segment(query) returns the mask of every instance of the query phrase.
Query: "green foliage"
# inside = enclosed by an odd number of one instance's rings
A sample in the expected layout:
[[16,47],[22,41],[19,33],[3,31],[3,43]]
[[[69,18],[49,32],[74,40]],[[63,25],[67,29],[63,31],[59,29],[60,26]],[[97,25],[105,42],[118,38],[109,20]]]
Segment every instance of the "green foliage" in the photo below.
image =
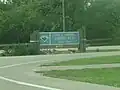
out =
[[2,52],[2,56],[18,56],[29,55],[33,55],[46,54],[37,50],[39,49],[32,44],[28,45],[21,45],[13,46],[9,47],[9,45],[7,48],[7,46],[2,49],[6,51],[3,53]]
[[[12,2],[10,1],[6,4],[5,4],[1,2],[0,5],[0,43],[14,43],[29,42],[29,36],[33,31],[38,30],[42,32],[43,31],[62,31],[62,4],[61,0],[12,0]],[[119,0],[65,0],[65,11],[66,27],[66,31],[76,31],[85,25],[87,34],[87,39],[106,38],[112,38],[119,37],[120,33],[119,34],[120,22],[119,16],[120,12],[119,10],[120,6]]]

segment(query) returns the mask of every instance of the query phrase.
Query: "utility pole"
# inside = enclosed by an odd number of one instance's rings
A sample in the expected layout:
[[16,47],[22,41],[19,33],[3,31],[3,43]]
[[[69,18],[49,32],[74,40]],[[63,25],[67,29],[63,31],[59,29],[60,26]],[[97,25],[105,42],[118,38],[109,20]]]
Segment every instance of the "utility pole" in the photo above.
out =
[[86,52],[86,29],[84,25],[83,28],[83,51]]
[[86,52],[86,28],[84,26],[79,30],[80,34],[80,41],[79,48],[78,48],[82,54],[83,53]]
[[66,29],[66,25],[65,22],[66,24],[65,19],[65,0],[62,0],[62,11],[63,23],[63,32],[67,31],[64,29]]

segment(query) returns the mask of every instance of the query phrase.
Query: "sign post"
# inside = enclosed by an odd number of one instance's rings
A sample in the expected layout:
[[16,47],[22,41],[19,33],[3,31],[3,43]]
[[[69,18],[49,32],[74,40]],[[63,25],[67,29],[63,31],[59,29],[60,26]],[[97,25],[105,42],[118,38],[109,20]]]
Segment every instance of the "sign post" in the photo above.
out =
[[32,43],[32,45],[35,49],[38,54],[39,54],[40,50],[40,42],[39,38],[40,36],[39,31],[34,31],[33,34],[30,35],[30,43]]
[[40,52],[40,42],[39,38],[40,36],[39,31],[37,31],[37,49],[39,54]]
[[74,48],[74,47],[77,48],[82,52],[85,52],[86,51],[85,42],[85,34],[84,36],[85,32],[84,29],[80,30],[78,31],[80,32],[42,32],[36,31],[36,35],[35,33],[36,36],[32,36],[37,38],[33,39],[35,40],[31,39],[36,42],[37,51],[38,49],[40,52],[40,48],[50,48],[54,47],[52,48],[61,47],[61,45],[64,49],[64,47],[71,48],[69,47]]
[[81,43],[79,45],[79,49],[81,53],[86,52],[86,35],[85,28],[83,28],[79,30],[80,34],[80,39]]

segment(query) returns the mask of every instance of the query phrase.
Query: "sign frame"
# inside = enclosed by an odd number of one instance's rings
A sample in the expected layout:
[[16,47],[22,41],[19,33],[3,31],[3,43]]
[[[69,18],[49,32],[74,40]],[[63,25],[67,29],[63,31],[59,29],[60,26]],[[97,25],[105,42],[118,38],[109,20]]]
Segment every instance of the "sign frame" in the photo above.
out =
[[[80,32],[39,32],[40,36],[39,38],[40,44],[40,46],[66,46],[64,45],[68,46],[72,45],[70,46],[75,45],[79,45],[80,43]],[[52,44],[52,34],[56,34],[54,33],[59,34],[77,34],[77,36],[76,36],[78,40],[78,42],[76,43],[71,43],[57,44]],[[49,37],[47,38],[49,39],[48,42],[50,43],[46,44],[42,44],[41,41],[41,36],[44,34],[48,34]]]

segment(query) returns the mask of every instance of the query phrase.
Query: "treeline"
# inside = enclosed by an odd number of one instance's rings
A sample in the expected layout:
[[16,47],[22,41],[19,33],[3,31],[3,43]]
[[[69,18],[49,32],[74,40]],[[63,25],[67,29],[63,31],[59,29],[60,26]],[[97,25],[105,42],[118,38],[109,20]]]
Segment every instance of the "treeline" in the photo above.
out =
[[[62,1],[60,0],[15,0],[9,1],[9,0],[6,2],[0,2],[0,44],[16,43],[20,43],[29,42],[29,36],[33,31],[38,30],[42,32],[43,31],[59,31],[57,32],[63,31],[62,28]],[[120,1],[118,0],[65,0],[65,9],[66,27],[66,31],[77,31],[83,27],[85,27],[86,31],[87,39],[91,40],[92,39],[104,39],[111,38],[114,40],[117,36],[117,39],[120,35],[120,29],[119,31],[120,25],[120,9],[119,11],[120,5]],[[119,40],[116,42],[120,42]]]

